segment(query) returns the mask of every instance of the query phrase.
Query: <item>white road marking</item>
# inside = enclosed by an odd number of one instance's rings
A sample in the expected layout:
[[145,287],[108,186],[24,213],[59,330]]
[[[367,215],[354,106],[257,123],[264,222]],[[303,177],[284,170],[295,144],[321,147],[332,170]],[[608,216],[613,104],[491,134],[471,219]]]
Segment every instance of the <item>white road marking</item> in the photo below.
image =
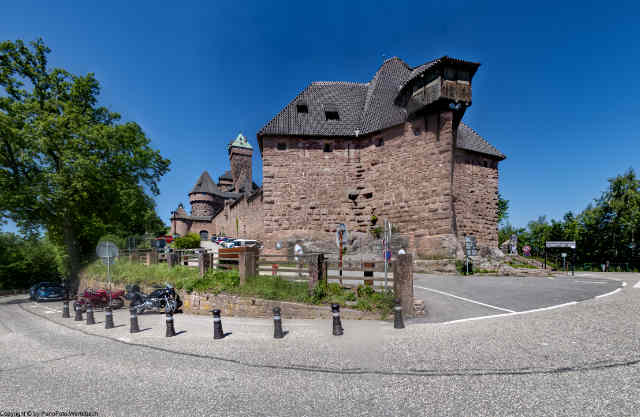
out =
[[536,309],[519,312],[515,312],[509,313],[492,315],[475,317],[455,320],[446,322],[438,323],[431,323],[434,324],[450,324],[487,319],[520,315],[560,308],[577,304],[575,301],[571,302],[552,306]]
[[596,298],[600,298],[608,296],[616,293],[622,290],[619,288],[611,292],[594,297]]
[[600,285],[604,284],[608,284],[608,282],[592,281],[575,280],[574,282],[579,282],[583,283],[596,284]]
[[640,281],[639,281],[632,287],[635,288],[640,288]]
[[429,291],[448,296],[468,302],[480,305],[494,309],[508,312],[509,313],[515,313],[515,311],[504,308],[499,307],[484,303],[459,296],[445,292],[429,288],[414,285],[414,287],[424,290]]
[[627,286],[627,282],[625,281],[622,282],[622,287],[626,287]]

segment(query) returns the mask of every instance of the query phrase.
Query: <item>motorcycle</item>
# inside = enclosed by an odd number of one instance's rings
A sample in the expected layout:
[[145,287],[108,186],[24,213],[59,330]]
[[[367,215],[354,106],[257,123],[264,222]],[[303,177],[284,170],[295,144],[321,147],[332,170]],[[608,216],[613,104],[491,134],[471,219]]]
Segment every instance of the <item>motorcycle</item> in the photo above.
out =
[[125,298],[131,301],[129,306],[134,308],[139,315],[146,310],[161,312],[169,312],[174,313],[179,312],[180,308],[183,304],[179,296],[171,285],[166,284],[165,287],[156,289],[149,294],[148,295],[143,293],[138,285],[130,285],[126,287],[127,291]]
[[84,312],[85,312],[89,303],[95,308],[103,308],[109,306],[114,309],[118,309],[124,306],[124,290],[119,290],[111,291],[110,295],[107,289],[97,289],[87,288],[78,298],[74,305],[75,310],[79,309]]

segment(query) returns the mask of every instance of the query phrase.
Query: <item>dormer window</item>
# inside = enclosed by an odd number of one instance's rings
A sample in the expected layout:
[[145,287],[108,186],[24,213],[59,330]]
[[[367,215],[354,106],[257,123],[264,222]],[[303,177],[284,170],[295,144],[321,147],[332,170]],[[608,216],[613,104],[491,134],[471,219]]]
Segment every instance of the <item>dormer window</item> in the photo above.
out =
[[384,146],[384,139],[382,138],[379,138],[375,139],[375,145],[376,147],[380,147]]
[[307,114],[308,112],[308,107],[306,104],[302,103],[298,104],[297,105],[297,113],[300,114]]
[[325,111],[325,116],[327,121],[332,120],[340,120],[338,111]]
[[286,147],[286,143],[280,142],[278,143],[277,144],[277,150],[284,151],[282,150],[286,150],[287,146]]
[[328,153],[333,151],[332,147],[330,143],[325,143],[323,148],[323,152]]

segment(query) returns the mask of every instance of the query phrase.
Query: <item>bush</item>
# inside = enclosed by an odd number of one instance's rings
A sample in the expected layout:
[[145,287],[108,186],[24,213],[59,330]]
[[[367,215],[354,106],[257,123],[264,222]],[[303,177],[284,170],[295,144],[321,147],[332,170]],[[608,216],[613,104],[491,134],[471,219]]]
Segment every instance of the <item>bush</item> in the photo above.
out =
[[30,238],[24,238],[12,233],[0,233],[0,289],[21,289],[28,288],[35,283],[45,281],[60,282],[64,270],[62,250],[46,239]]
[[193,233],[191,233],[183,237],[179,237],[174,240],[173,244],[176,249],[192,249],[200,247],[200,235]]

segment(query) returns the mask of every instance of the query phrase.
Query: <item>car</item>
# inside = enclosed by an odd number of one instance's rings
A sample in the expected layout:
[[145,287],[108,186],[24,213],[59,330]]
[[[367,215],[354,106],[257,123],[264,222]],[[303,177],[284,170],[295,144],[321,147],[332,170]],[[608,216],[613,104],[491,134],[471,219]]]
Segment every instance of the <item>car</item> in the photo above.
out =
[[257,241],[253,240],[243,239],[236,239],[233,243],[234,247],[240,247],[257,246]]
[[45,301],[57,301],[65,299],[65,291],[63,287],[58,283],[47,282],[44,282],[33,285],[30,289],[30,298],[38,302]]

